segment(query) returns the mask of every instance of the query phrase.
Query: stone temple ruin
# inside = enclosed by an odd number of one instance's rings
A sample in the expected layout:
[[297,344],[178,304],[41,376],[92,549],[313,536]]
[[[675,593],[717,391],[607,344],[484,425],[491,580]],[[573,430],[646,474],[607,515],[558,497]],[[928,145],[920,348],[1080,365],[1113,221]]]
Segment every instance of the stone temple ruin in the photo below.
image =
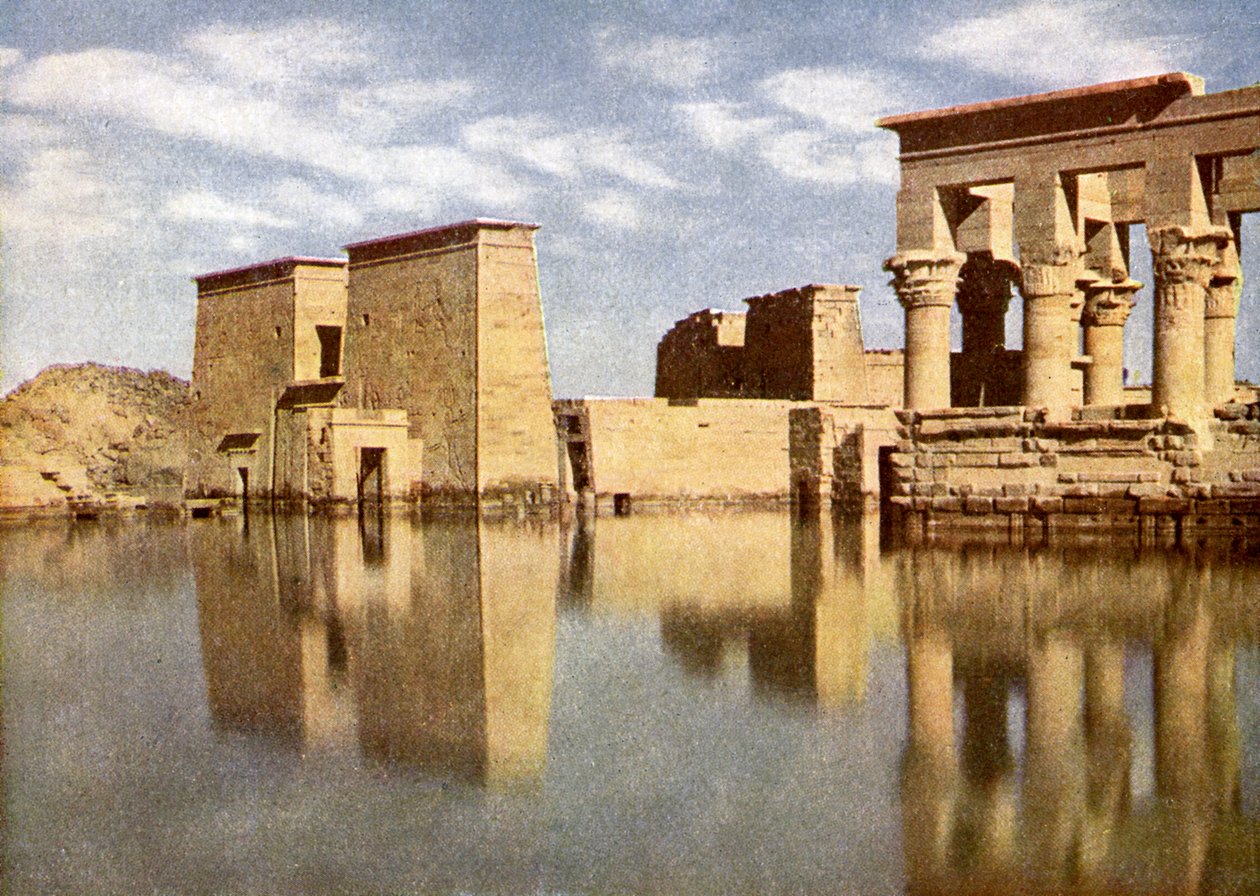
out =
[[[1260,210],[1260,86],[1205,96],[1201,80],[1181,73],[887,118],[878,123],[900,135],[902,184],[897,201],[897,254],[886,263],[906,315],[904,411],[899,412],[900,439],[888,458],[896,483],[892,500],[915,526],[977,522],[1050,527],[1085,523],[1128,526],[1241,525],[1260,510],[1260,429],[1255,406],[1235,403],[1235,325],[1241,289],[1240,245],[1241,214]],[[1154,269],[1154,374],[1149,401],[1127,402],[1122,385],[1122,331],[1141,285],[1129,277],[1130,228],[1145,225]],[[975,396],[1011,394],[1006,384],[992,383],[985,371],[1001,376],[1002,366],[986,359],[1004,355],[1003,322],[1014,284],[1024,299],[1018,401],[985,402]],[[963,319],[963,369],[976,372],[963,402],[950,393],[949,313],[956,299]]]
[[[199,300],[193,381],[196,430],[185,490],[190,499],[253,498],[321,504],[369,500],[543,507],[568,500],[621,511],[642,503],[772,501],[856,507],[883,503],[911,535],[957,524],[1047,530],[1082,525],[1181,530],[1187,526],[1251,526],[1260,521],[1260,409],[1254,392],[1234,382],[1235,323],[1241,291],[1241,215],[1260,210],[1260,86],[1210,95],[1192,75],[1168,75],[885,118],[879,124],[900,136],[902,183],[897,199],[897,253],[885,264],[906,314],[905,353],[864,348],[856,286],[813,284],[747,299],[747,313],[703,309],[677,322],[658,345],[655,398],[551,399],[531,225],[482,219],[349,245],[347,260],[293,258],[197,277]],[[1154,378],[1149,389],[1124,383],[1123,328],[1143,286],[1129,275],[1131,251],[1141,251],[1135,225],[1144,225],[1154,264]],[[1023,348],[1005,345],[1013,287],[1022,295]],[[961,320],[961,351],[950,351],[950,316],[956,304]]]

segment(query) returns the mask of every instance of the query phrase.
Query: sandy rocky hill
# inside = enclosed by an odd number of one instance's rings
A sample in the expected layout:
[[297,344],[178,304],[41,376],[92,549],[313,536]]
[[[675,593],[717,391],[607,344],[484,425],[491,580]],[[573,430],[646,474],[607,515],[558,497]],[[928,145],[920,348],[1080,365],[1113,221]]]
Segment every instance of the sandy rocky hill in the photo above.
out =
[[102,498],[108,494],[155,494],[172,499],[178,497],[187,450],[184,422],[188,404],[188,383],[161,370],[145,371],[87,363],[50,366],[0,400],[0,470],[4,471],[4,503],[12,506],[30,502],[22,499],[45,493]]

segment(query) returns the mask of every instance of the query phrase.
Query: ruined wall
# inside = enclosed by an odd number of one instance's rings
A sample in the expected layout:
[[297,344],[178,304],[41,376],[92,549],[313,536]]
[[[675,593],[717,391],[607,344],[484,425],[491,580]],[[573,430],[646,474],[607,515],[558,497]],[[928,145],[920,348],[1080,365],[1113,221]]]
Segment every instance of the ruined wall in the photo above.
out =
[[813,307],[793,290],[747,299],[749,307],[745,341],[745,378],[750,394],[769,399],[808,400],[814,398]]
[[864,354],[867,381],[868,399],[869,404],[897,407],[902,406],[904,391],[904,351],[898,350],[867,350]]
[[737,397],[745,392],[744,354],[746,314],[705,309],[694,313],[679,321],[667,332],[658,345],[655,393],[656,397],[681,399],[704,397]]
[[349,503],[357,500],[361,450],[365,448],[385,448],[383,496],[388,501],[402,501],[412,496],[420,487],[422,444],[417,440],[408,440],[407,414],[400,409],[368,410],[341,408],[317,408],[304,415],[308,425],[304,432],[305,474],[302,480],[308,497],[315,502]]
[[1179,532],[1191,525],[1231,529],[1255,525],[1260,504],[1260,420],[1260,411],[1236,404],[1238,419],[1214,422],[1210,446],[1188,424],[1165,419],[1117,419],[1104,416],[1104,409],[1079,409],[1070,420],[1047,419],[1044,411],[1014,407],[898,412],[901,438],[891,459],[895,483],[892,503],[924,525],[1065,528],[1141,528],[1147,525],[1176,527]]
[[477,249],[473,231],[426,237],[398,237],[347,247],[350,259],[343,404],[368,409],[400,408],[408,412],[409,437],[422,440],[425,466],[424,490],[433,494],[472,494],[477,486],[476,431],[477,346],[476,319]]
[[478,486],[482,493],[523,492],[537,501],[547,500],[557,485],[556,443],[551,410],[551,391],[532,226],[515,226],[505,229],[482,229],[478,251],[477,348],[477,432]]
[[881,448],[895,445],[897,421],[891,409],[871,405],[856,407],[833,404],[820,404],[793,408],[789,419],[791,476],[793,500],[804,505],[834,506],[847,510],[877,507],[881,491],[879,476],[879,453]]
[[746,399],[701,399],[692,404],[671,404],[665,399],[588,399],[582,402],[589,414],[590,436],[594,462],[594,490],[601,499],[623,492],[636,500],[698,500],[731,501],[756,499],[787,500],[789,485],[787,402]]

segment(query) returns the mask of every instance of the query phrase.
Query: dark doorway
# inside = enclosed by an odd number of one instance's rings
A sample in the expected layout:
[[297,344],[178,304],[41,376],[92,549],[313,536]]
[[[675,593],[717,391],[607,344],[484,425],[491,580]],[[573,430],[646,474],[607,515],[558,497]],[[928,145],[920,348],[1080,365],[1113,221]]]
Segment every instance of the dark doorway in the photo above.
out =
[[385,453],[385,448],[361,448],[360,453],[360,468],[358,476],[358,500],[361,508],[364,502],[375,502],[379,504],[383,501]]
[[616,493],[614,496],[614,514],[620,516],[630,515],[631,510],[631,495],[628,493]]
[[248,467],[239,467],[238,472],[241,482],[241,491],[242,507],[247,507],[248,503],[249,489],[249,471]]
[[887,507],[889,500],[895,492],[896,480],[892,464],[892,456],[896,446],[879,446],[878,451],[878,468],[879,500],[881,508]]
[[334,377],[340,375],[342,328],[330,326],[317,326],[316,329],[320,344],[320,363],[319,374],[320,378]]

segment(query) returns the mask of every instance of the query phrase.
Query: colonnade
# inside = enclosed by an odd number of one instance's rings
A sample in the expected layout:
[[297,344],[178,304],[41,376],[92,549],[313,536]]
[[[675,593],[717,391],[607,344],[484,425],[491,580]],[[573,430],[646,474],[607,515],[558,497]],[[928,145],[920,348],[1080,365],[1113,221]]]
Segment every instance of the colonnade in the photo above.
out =
[[[1083,328],[1085,362],[1083,404],[1112,405],[1123,403],[1123,332],[1141,285],[1122,270],[1101,273],[1085,268],[1083,248],[1073,238],[1044,244],[1021,244],[1020,261],[994,259],[991,253],[924,250],[905,251],[888,260],[886,267],[906,315],[904,405],[912,410],[950,407],[950,311],[956,299],[963,319],[963,356],[985,356],[1004,346],[1004,318],[1011,297],[1010,285],[1018,286],[1023,299],[1022,405],[1058,408],[1073,406],[1073,369]],[[1194,419],[1232,395],[1235,381],[1234,345],[1241,281],[1239,257],[1230,228],[1171,226],[1149,231],[1154,273],[1154,335],[1152,405],[1158,412]]]

